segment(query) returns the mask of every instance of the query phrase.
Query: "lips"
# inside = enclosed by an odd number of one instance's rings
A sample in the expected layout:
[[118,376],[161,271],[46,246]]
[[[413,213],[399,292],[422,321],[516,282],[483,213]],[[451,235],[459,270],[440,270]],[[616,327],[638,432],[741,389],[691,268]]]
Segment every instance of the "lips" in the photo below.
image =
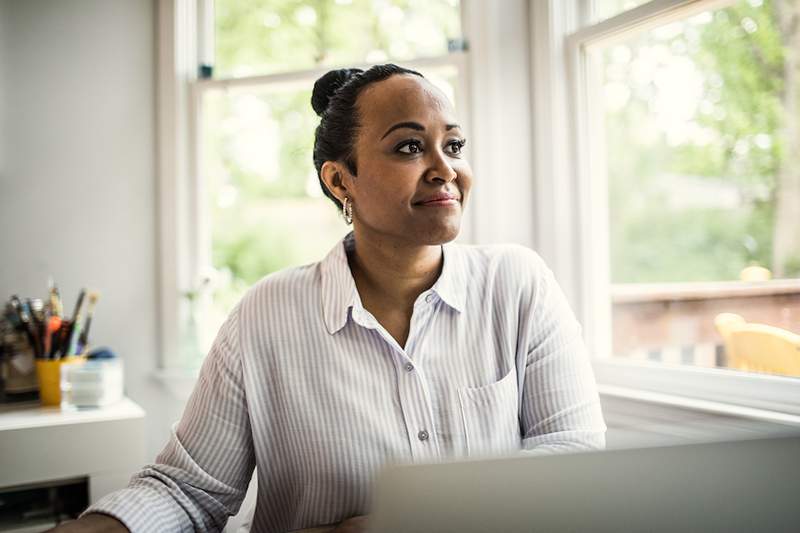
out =
[[415,203],[415,205],[442,205],[447,204],[454,203],[459,201],[459,197],[455,194],[451,193],[442,192],[427,197]]

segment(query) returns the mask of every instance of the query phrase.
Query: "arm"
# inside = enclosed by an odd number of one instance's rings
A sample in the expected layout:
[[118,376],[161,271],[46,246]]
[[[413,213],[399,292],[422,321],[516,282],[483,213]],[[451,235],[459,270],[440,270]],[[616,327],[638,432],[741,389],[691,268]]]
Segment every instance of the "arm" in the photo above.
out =
[[538,454],[599,449],[604,448],[606,427],[602,415],[596,384],[579,325],[552,273],[536,255],[537,271],[531,298],[520,312],[527,318],[527,328],[520,351],[525,350],[524,378],[521,399],[521,429],[525,453]]
[[107,496],[89,508],[83,516],[88,517],[90,513],[102,513],[118,520],[134,533],[156,531],[221,531],[229,517],[237,512],[246,492],[254,466],[254,454],[245,393],[243,384],[237,307],[222,327],[203,365],[197,383],[179,423],[174,426],[170,440],[155,462],[134,475],[128,487]]
[[109,516],[97,513],[84,514],[79,520],[64,523],[44,533],[128,533],[129,531],[125,525],[113,518]]

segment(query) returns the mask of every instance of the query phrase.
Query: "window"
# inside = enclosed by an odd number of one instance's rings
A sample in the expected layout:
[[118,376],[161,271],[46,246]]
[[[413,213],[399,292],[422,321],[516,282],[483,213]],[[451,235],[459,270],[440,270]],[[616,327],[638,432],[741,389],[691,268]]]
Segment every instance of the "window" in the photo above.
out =
[[[218,323],[244,288],[271,270],[320,258],[347,229],[319,192],[309,154],[315,118],[307,103],[312,82],[333,65],[394,59],[422,71],[451,94],[469,129],[471,162],[477,179],[462,240],[476,243],[511,241],[534,247],[550,265],[583,324],[603,393],[612,394],[653,393],[752,409],[800,420],[799,380],[788,372],[741,364],[721,332],[756,323],[798,334],[797,233],[791,233],[794,195],[778,194],[787,169],[800,168],[791,119],[799,115],[783,102],[794,78],[785,69],[798,61],[777,18],[790,3],[783,0],[633,0],[558,0],[491,2],[387,2],[253,2],[255,16],[236,22],[239,2],[198,9],[204,37],[195,55],[198,12],[195,0],[165,0],[160,6],[161,51],[160,175],[161,251],[163,364],[167,369],[197,365]],[[349,23],[373,28],[355,40],[335,35],[341,16],[363,17]],[[309,233],[289,217],[301,211],[326,230]],[[301,39],[284,34],[277,44],[244,36],[279,30]],[[208,78],[197,80],[197,56],[202,58]],[[435,28],[422,37],[401,28],[408,27]]]
[[320,260],[348,230],[332,202],[323,195],[312,161],[313,135],[319,120],[309,104],[314,81],[331,68],[394,61],[418,70],[442,89],[458,107],[463,99],[465,54],[461,49],[461,14],[458,0],[416,1],[327,0],[321,1],[219,0],[199,5],[200,20],[206,19],[206,30],[200,34],[201,78],[192,83],[193,110],[197,117],[194,137],[196,167],[195,200],[197,223],[191,282],[184,291],[180,367],[198,366],[223,320],[248,287],[271,272]]
[[[601,381],[669,392],[768,406],[766,386],[796,394],[800,369],[800,197],[797,157],[800,125],[798,70],[798,30],[790,21],[800,16],[795,3],[777,0],[625,3],[600,0],[594,3],[597,23],[580,29],[568,37],[576,112],[577,172],[587,216],[581,226],[583,255],[594,267],[584,280],[585,314],[603,325],[593,338]],[[762,386],[738,399],[731,389],[720,393],[721,384],[762,377]],[[798,412],[797,402],[776,401],[772,406]]]
[[593,5],[592,22],[599,22],[607,19],[619,14],[630,10],[647,2],[649,0],[596,0]]
[[[783,39],[777,5],[746,1],[671,22],[594,51],[602,74],[608,187],[614,355],[683,364],[756,370],[757,361],[734,355],[737,340],[730,339],[726,347],[722,333],[737,320],[718,315],[734,312],[749,321],[800,332],[800,283],[785,279],[800,277],[800,242],[793,243],[783,235],[794,232],[799,219],[780,215],[778,203],[782,195],[796,195],[785,177],[790,159],[783,154],[790,145],[784,135],[800,118],[786,113]],[[764,372],[788,373],[790,361],[769,363],[764,353]],[[798,206],[800,199],[789,199]]]

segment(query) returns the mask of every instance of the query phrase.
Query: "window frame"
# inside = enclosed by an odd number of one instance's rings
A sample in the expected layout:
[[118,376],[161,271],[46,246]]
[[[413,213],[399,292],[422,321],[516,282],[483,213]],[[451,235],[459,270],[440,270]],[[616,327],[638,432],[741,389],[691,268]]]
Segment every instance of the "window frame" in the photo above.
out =
[[[602,121],[592,109],[598,109],[598,92],[589,89],[597,85],[598,73],[593,71],[587,57],[591,45],[603,44],[704,11],[723,8],[735,0],[654,0],[593,24],[587,23],[591,18],[591,0],[574,0],[571,10],[555,0],[546,0],[547,9],[567,11],[559,26],[548,30],[562,34],[565,44],[564,65],[550,71],[551,76],[562,77],[568,89],[568,104],[560,109],[560,117],[571,126],[568,133],[552,137],[571,146],[570,186],[559,191],[558,205],[569,205],[571,200],[576,214],[570,246],[554,249],[556,264],[592,265],[575,272],[566,272],[563,278],[585,332],[596,377],[602,394],[633,399],[648,400],[800,425],[800,379],[724,369],[703,368],[611,359],[611,317],[608,228],[607,178],[605,172]],[[542,25],[541,19],[532,21],[534,29]]]

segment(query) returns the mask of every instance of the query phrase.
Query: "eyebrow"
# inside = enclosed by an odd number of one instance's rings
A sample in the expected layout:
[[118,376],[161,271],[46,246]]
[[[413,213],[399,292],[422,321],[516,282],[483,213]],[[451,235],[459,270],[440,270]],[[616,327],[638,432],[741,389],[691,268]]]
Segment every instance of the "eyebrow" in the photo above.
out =
[[[423,125],[416,122],[400,122],[390,127],[384,134],[381,138],[381,140],[388,136],[392,131],[403,128],[416,130],[417,131],[425,131],[425,127]],[[460,129],[460,125],[456,124],[447,124],[445,128],[446,131],[457,128]]]

